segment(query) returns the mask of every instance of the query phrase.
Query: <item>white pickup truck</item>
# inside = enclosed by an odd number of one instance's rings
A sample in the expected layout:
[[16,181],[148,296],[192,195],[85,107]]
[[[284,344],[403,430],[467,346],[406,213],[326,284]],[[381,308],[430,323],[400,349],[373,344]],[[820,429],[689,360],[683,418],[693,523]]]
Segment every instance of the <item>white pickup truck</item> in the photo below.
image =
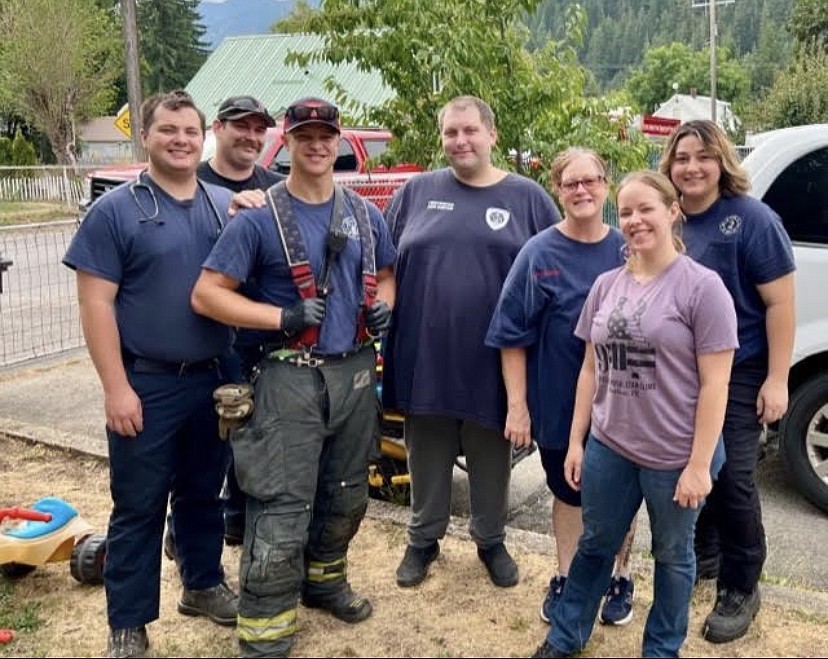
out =
[[779,425],[780,449],[793,485],[807,498],[822,510],[828,511],[828,123],[776,130],[763,135],[754,151],[743,162],[752,180],[751,194],[767,203],[779,214],[793,243],[797,265],[796,280],[797,329],[789,382],[790,400],[789,410]]

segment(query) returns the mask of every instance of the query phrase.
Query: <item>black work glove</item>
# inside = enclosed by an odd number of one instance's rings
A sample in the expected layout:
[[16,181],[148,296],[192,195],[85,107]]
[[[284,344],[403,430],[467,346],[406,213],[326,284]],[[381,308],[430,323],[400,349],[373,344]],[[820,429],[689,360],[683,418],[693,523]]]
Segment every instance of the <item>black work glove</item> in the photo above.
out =
[[314,297],[301,300],[290,306],[282,309],[281,324],[281,330],[290,335],[297,333],[307,327],[320,325],[324,318],[326,310],[326,299],[318,297]]
[[391,310],[387,303],[381,300],[377,300],[367,309],[365,319],[367,328],[374,336],[378,336],[387,331],[390,325],[391,317]]

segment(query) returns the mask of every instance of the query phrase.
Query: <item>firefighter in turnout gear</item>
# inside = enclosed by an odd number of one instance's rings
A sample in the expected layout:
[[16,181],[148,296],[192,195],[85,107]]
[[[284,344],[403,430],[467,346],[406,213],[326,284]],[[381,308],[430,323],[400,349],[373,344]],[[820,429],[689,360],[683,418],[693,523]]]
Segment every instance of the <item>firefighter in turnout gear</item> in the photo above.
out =
[[[378,433],[374,339],[388,330],[395,294],[393,271],[395,252],[382,215],[373,204],[334,184],[333,167],[339,148],[339,111],[322,99],[303,99],[288,107],[284,119],[284,132],[292,163],[288,180],[267,190],[265,207],[242,211],[227,228],[205,264],[192,296],[194,310],[226,324],[269,332],[264,357],[256,369],[253,415],[230,435],[238,480],[248,499],[244,549],[241,562],[238,634],[243,657],[281,657],[289,655],[295,633],[298,603],[324,609],[345,622],[358,623],[371,615],[371,603],[352,590],[347,579],[347,551],[368,506],[367,462]],[[256,279],[261,302],[246,298],[236,290],[247,280]]]

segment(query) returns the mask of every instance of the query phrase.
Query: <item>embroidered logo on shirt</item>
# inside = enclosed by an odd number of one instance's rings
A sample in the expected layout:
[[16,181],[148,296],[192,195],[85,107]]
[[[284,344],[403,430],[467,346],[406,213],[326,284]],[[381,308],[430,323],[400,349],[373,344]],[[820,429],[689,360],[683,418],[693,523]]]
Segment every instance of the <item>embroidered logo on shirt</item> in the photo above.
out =
[[454,203],[434,200],[428,201],[427,208],[429,210],[435,210],[452,211],[454,208]]
[[495,231],[502,229],[508,224],[510,217],[510,212],[501,208],[491,207],[486,210],[486,222],[491,229]]
[[733,235],[738,231],[741,225],[742,219],[739,215],[729,215],[719,225],[721,231],[723,235]]
[[359,235],[358,226],[354,216],[349,215],[343,218],[342,223],[342,229],[349,239],[359,241]]

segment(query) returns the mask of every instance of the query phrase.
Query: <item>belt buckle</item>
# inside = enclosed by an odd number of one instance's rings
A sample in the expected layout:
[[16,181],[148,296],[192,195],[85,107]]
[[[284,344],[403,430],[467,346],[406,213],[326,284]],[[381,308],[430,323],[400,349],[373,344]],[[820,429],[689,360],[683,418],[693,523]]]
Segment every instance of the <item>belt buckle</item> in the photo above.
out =
[[324,363],[324,359],[312,355],[309,350],[305,350],[302,354],[295,356],[294,363],[298,366],[307,366],[313,368],[319,367]]

